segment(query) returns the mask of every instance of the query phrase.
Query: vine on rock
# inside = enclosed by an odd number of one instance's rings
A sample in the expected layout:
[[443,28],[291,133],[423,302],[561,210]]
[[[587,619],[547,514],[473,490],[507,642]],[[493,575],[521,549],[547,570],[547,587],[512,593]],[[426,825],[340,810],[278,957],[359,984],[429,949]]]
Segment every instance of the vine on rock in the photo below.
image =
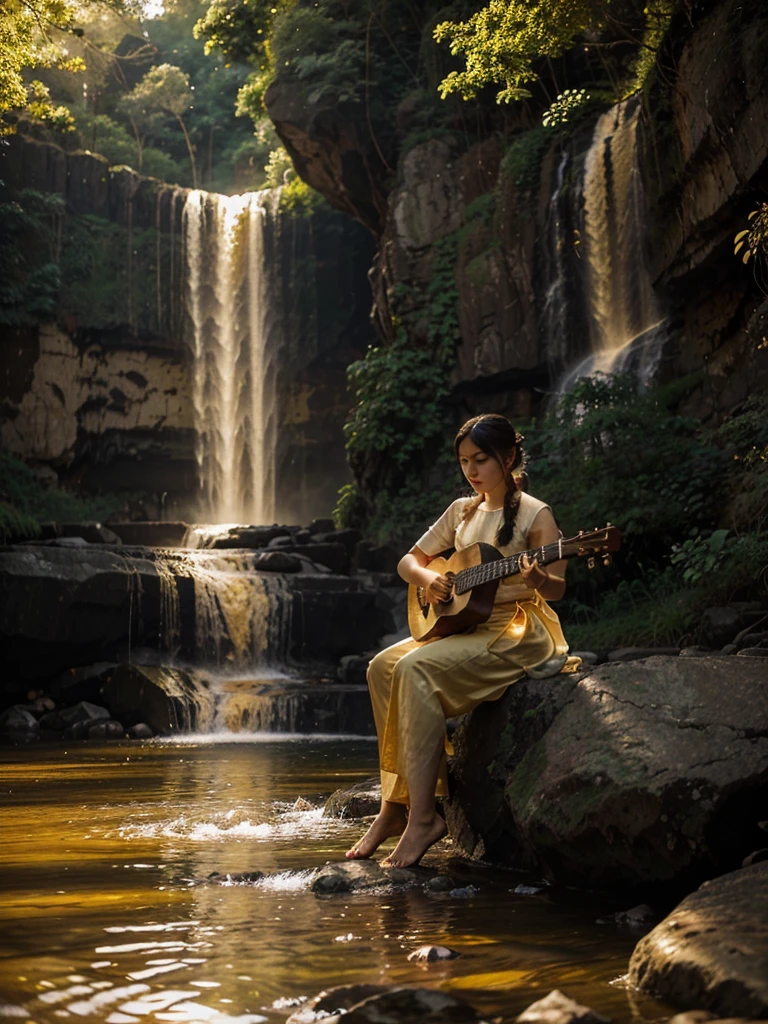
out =
[[[342,525],[364,525],[382,541],[408,535],[433,514],[447,461],[444,440],[449,431],[450,378],[460,337],[456,313],[458,297],[455,275],[458,234],[451,234],[435,244],[433,270],[424,301],[415,288],[401,284],[393,291],[391,320],[395,336],[390,344],[371,347],[363,358],[350,366],[347,374],[357,402],[345,427],[347,455],[362,485],[351,484],[342,489],[334,517]],[[385,468],[371,472],[371,466]]]

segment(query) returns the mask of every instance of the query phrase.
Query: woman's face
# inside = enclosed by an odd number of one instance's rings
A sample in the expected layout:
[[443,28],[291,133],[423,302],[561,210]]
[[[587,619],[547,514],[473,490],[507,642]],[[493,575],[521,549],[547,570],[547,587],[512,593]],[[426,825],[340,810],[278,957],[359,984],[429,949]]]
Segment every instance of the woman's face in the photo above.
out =
[[468,436],[460,444],[458,450],[459,462],[464,475],[477,493],[488,494],[506,490],[505,476],[502,467],[496,458],[482,451]]

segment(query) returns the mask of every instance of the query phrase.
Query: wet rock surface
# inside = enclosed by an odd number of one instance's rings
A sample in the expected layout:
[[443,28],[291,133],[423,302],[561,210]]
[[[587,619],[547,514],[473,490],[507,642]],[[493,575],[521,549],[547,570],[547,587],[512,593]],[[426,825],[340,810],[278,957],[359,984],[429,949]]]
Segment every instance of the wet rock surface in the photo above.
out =
[[768,798],[768,688],[763,664],[745,659],[653,657],[644,661],[604,665],[584,675],[516,683],[499,702],[480,707],[463,721],[454,737],[453,796],[445,809],[453,839],[464,851],[520,867],[538,868],[554,881],[574,883],[696,882],[736,863],[764,843],[755,815],[747,812]]
[[382,868],[379,862],[371,859],[330,863],[318,870],[309,888],[318,895],[352,892],[389,887],[411,887],[425,884],[435,873],[424,867],[402,868]]
[[[443,1022],[447,1024],[460,1024],[479,1021],[480,1017],[468,1003],[447,993],[431,989],[398,987],[362,986],[344,986],[324,993],[288,1018],[287,1024],[312,1024],[321,1019],[328,1024],[416,1024],[423,1021]],[[372,993],[366,997],[362,995],[368,988]],[[358,1002],[350,1002],[357,996]]]
[[381,801],[381,784],[379,776],[374,776],[348,788],[335,790],[326,802],[323,817],[354,818],[364,818],[378,814]]
[[762,862],[721,876],[705,883],[687,897],[658,925],[637,944],[630,961],[629,978],[640,989],[684,1008],[708,1010],[718,1016],[760,1018],[768,1016],[768,863]]
[[558,990],[553,990],[548,995],[532,1004],[516,1018],[518,1024],[606,1024],[608,1019],[598,1014],[591,1008],[581,1005]]

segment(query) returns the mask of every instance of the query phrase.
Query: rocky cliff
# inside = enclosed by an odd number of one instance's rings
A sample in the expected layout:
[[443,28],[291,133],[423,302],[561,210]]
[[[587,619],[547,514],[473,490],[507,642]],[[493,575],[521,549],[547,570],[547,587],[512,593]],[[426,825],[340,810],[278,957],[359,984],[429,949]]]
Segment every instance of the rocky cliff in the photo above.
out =
[[[199,518],[189,322],[185,294],[187,283],[184,212],[188,191],[138,176],[128,168],[110,168],[102,158],[88,153],[71,153],[18,136],[0,150],[0,204],[24,226],[14,242],[30,255],[27,280],[42,266],[57,267],[60,283],[54,312],[47,317],[19,302],[0,314],[1,379],[0,432],[3,448],[39,466],[51,481],[79,489],[133,492],[133,511],[145,517]],[[276,213],[271,228],[271,296],[275,335],[281,338],[276,386],[279,423],[278,474],[295,473],[295,501],[281,512],[300,521],[330,512],[348,472],[343,455],[342,427],[349,405],[345,367],[362,353],[370,338],[370,291],[365,274],[373,252],[369,233],[348,218],[324,208],[304,217]],[[321,470],[315,455],[321,448],[327,455]]]
[[[364,125],[351,123],[351,114],[296,102],[289,82],[278,80],[267,95],[268,109],[302,176],[339,208],[346,209],[377,233],[377,251],[371,273],[376,327],[383,340],[390,342],[405,313],[413,342],[423,341],[429,317],[429,291],[441,247],[455,255],[455,284],[460,332],[452,383],[458,416],[490,408],[527,418],[589,350],[595,317],[585,258],[584,165],[589,154],[606,165],[610,203],[620,199],[610,194],[613,154],[608,131],[598,138],[594,128],[599,109],[554,133],[533,127],[529,112],[512,113],[513,131],[501,142],[498,117],[484,133],[441,129],[414,144],[404,101],[398,110],[401,148],[394,179],[376,171]],[[761,3],[692,3],[673,20],[656,66],[640,96],[634,173],[643,208],[608,211],[618,221],[634,219],[641,234],[640,245],[664,330],[649,366],[662,381],[697,371],[701,379],[688,398],[688,409],[704,418],[725,414],[768,379],[768,354],[762,342],[768,305],[752,274],[733,255],[732,241],[768,185],[768,19]],[[344,173],[353,164],[368,168],[365,176]],[[638,285],[630,279],[624,289],[632,293]]]

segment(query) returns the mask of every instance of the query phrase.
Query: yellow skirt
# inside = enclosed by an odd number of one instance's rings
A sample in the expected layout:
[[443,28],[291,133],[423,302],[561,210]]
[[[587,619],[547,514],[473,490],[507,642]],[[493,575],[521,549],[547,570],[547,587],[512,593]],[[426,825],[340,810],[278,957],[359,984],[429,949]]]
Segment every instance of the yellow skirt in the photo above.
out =
[[445,719],[470,712],[478,704],[500,698],[509,686],[524,676],[528,670],[568,651],[557,616],[536,591],[530,599],[496,607],[488,620],[468,632],[420,643],[409,638],[378,653],[369,665],[368,679],[378,739],[383,799],[408,804],[408,778],[414,778],[432,762],[437,748],[443,747],[435,796],[448,795],[446,756],[453,753],[446,736]]

